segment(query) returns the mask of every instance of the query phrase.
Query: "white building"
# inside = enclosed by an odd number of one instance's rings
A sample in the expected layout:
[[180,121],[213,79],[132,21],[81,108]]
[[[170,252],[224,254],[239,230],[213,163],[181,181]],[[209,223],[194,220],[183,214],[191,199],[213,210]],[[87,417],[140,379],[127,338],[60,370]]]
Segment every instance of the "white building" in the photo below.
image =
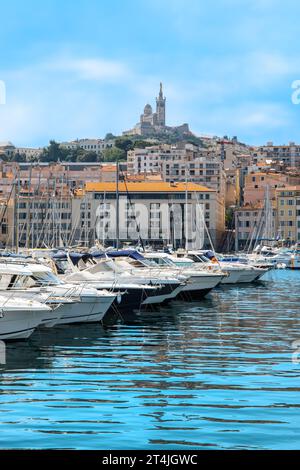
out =
[[[136,243],[140,236],[145,242],[154,245],[172,244],[176,247],[184,247],[187,241],[189,248],[201,248],[201,237],[205,237],[204,219],[209,230],[214,244],[218,246],[222,238],[225,224],[224,219],[224,207],[217,192],[209,188],[191,183],[143,182],[120,182],[119,187],[119,214],[120,240]],[[84,191],[78,191],[72,202],[72,225],[74,229],[74,237],[73,244],[80,242],[93,244],[96,239],[111,244],[116,240],[116,182],[103,182],[101,183],[87,183]],[[208,240],[206,239],[207,246],[209,246]]]
[[265,146],[257,147],[253,149],[252,154],[252,158],[254,163],[261,162],[267,160],[271,160],[279,164],[281,163],[289,167],[300,167],[300,145],[293,142],[291,142],[287,145],[274,145],[273,142],[268,142]]
[[61,143],[60,145],[61,147],[73,150],[79,148],[83,149],[87,151],[92,151],[100,155],[102,151],[108,148],[110,148],[114,146],[114,140],[93,139],[89,139],[87,138],[85,139],[78,139],[74,141],[66,142]]
[[164,181],[172,181],[181,182],[186,181],[204,185],[215,190],[224,197],[225,193],[225,184],[226,178],[223,163],[219,157],[213,151],[190,144],[183,144],[171,145],[164,144],[156,146],[148,147],[144,149],[135,149],[127,153],[127,167],[128,173],[136,174],[145,173],[161,173]]

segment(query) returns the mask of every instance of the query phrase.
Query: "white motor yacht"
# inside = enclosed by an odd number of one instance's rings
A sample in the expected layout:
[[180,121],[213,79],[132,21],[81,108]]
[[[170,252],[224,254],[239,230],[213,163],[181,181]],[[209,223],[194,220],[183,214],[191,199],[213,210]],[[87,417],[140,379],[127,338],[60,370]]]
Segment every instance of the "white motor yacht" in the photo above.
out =
[[48,305],[34,300],[23,298],[14,294],[9,297],[0,295],[0,340],[11,340],[24,339],[28,338],[43,321],[43,319],[50,315],[52,310]]
[[[228,276],[223,278],[220,284],[251,283],[261,278],[265,273],[269,271],[269,268],[261,268],[249,265],[245,263],[224,261],[217,258],[212,252],[206,251],[188,251],[188,258],[189,258],[196,263],[200,263],[200,265],[206,264],[209,266],[218,266],[228,274]],[[210,252],[212,255],[209,260]]]
[[[108,310],[115,299],[116,295],[107,291],[90,288],[81,285],[67,284],[54,275],[50,267],[44,265],[33,260],[26,260],[26,262],[16,259],[12,261],[4,262],[0,259],[0,273],[5,271],[6,279],[6,285],[1,287],[2,293],[14,291],[25,297],[36,298],[43,295],[43,300],[51,305],[52,317],[48,319],[44,322],[45,326],[52,326],[55,324],[61,324],[79,322],[94,322],[102,320],[105,314]],[[1,279],[3,282],[3,275]]]
[[178,258],[167,253],[156,252],[154,253],[144,253],[145,260],[149,260],[155,263],[162,269],[171,269],[175,270],[182,275],[186,276],[188,280],[186,284],[183,288],[181,297],[187,299],[195,298],[196,299],[201,298],[204,296],[219,284],[226,275],[226,273],[221,271],[221,269],[209,270],[194,268],[194,262],[185,258]]
[[106,257],[99,257],[95,258],[92,256],[88,257],[85,263],[82,258],[75,266],[70,264],[70,256],[68,268],[69,273],[64,275],[63,278],[66,282],[86,282],[87,280],[103,284],[104,283],[110,282],[112,286],[117,286],[122,291],[124,285],[140,285],[146,294],[141,305],[147,305],[163,303],[176,297],[185,285],[186,277],[177,275],[173,272],[163,273],[158,269],[150,269],[144,265],[142,271],[138,269],[129,262],[129,258],[122,256],[118,256],[114,259]]

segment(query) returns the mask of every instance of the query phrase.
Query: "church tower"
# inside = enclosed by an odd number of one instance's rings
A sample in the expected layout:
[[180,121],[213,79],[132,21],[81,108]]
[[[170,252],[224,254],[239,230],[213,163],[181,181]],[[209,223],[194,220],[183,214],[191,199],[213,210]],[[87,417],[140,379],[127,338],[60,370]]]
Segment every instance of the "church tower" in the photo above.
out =
[[160,83],[160,89],[158,98],[156,98],[156,108],[157,120],[157,124],[160,126],[164,126],[166,125],[165,116],[166,99],[163,95],[162,87],[162,83]]

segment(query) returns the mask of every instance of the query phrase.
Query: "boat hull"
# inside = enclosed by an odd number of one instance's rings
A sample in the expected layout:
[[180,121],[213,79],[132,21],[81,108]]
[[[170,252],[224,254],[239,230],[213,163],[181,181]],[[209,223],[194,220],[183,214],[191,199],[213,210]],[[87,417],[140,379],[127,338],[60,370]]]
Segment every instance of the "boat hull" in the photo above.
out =
[[200,300],[204,298],[213,288],[205,288],[207,289],[202,289],[180,292],[178,296],[176,297],[180,300],[187,301],[196,300]]
[[113,295],[108,297],[87,296],[81,295],[79,301],[69,305],[67,307],[61,316],[57,323],[59,324],[81,323],[86,322],[96,322],[101,321],[106,313],[110,307],[115,298]]
[[41,321],[45,314],[44,310],[38,310],[31,312],[27,310],[12,310],[14,309],[1,313],[0,322],[0,340],[16,340],[25,339],[29,338],[36,328],[40,325]]

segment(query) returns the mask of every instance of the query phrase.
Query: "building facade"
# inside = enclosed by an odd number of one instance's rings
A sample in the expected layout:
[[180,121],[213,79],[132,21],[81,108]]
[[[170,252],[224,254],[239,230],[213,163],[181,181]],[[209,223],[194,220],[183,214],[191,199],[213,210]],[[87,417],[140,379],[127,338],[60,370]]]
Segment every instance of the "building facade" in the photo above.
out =
[[[268,243],[268,239],[275,238],[277,235],[277,210],[275,201],[271,201],[269,212],[266,208],[263,201],[261,201],[254,204],[248,204],[235,210],[235,247],[236,251],[246,249],[250,251],[259,243],[264,239],[264,243]],[[265,222],[268,218],[268,223]]]
[[[209,245],[205,225],[209,230],[213,243],[218,246],[224,231],[224,219],[223,206],[220,202],[217,192],[209,188],[191,183],[186,184],[178,183],[156,182],[123,182],[118,184],[119,190],[119,237],[122,242],[136,243],[141,239],[146,243],[156,246],[171,244],[176,247],[190,246],[195,248],[204,243]],[[92,244],[97,240],[109,244],[115,243],[117,230],[116,225],[117,212],[116,183],[87,183],[84,191],[79,191],[73,201],[73,227],[76,226],[74,243],[82,242]]]
[[60,146],[67,149],[74,150],[80,148],[86,151],[89,151],[94,152],[100,156],[104,149],[111,148],[114,146],[114,140],[93,139],[89,139],[87,138],[85,139],[78,139],[73,141],[67,142],[61,142]]
[[254,204],[249,204],[235,210],[236,249],[241,249],[247,247],[254,247],[255,240],[262,241],[266,243],[270,240],[280,240],[292,244],[300,242],[300,185],[296,186],[288,186],[275,189],[275,196],[270,202],[270,209],[267,216],[266,202],[260,200]]
[[300,242],[300,186],[291,186],[289,187],[281,188],[276,190],[277,215],[277,219],[278,231],[281,238],[290,241],[291,243]]
[[265,146],[257,147],[253,148],[252,153],[252,158],[254,162],[258,162],[262,161],[271,160],[276,163],[281,163],[288,167],[293,167],[300,168],[300,145],[295,143],[296,142],[291,142],[287,145],[274,145],[273,142],[268,142]]
[[281,173],[271,170],[262,172],[263,171],[252,172],[245,176],[244,185],[244,203],[248,204],[252,204],[265,198],[266,189],[268,186],[269,193],[271,198],[275,198],[276,191],[277,189],[294,184],[300,184],[300,175],[292,174],[281,172]]
[[178,182],[191,182],[206,186],[217,191],[223,198],[225,195],[225,185],[226,177],[222,161],[218,158],[214,152],[197,146],[192,144],[183,144],[171,145],[165,144],[129,151],[127,155],[127,170],[129,174],[154,173],[161,173],[163,180],[167,182],[175,181]]

